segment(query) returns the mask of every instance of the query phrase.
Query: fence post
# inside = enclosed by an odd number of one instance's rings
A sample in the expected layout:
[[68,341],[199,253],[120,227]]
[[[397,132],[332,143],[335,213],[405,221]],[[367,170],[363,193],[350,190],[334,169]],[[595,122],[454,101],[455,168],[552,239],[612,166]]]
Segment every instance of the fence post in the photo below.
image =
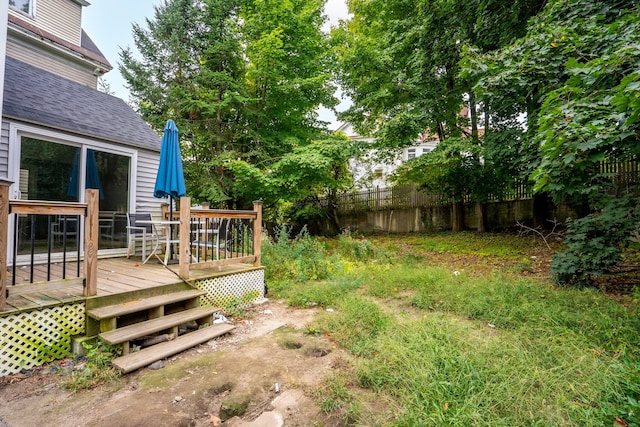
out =
[[261,244],[262,222],[262,201],[253,201],[253,208],[256,213],[256,218],[254,221],[254,242],[253,246],[254,250],[255,260],[253,265],[256,267],[261,267]]
[[7,281],[7,261],[8,239],[8,229],[9,223],[8,219],[9,211],[9,188],[12,182],[0,179],[0,311],[4,311],[6,307]]
[[179,230],[179,272],[181,276],[188,279],[190,274],[190,268],[191,244],[190,240],[191,224],[191,204],[190,197],[180,197],[180,206],[179,217],[180,221]]
[[84,296],[93,296],[97,295],[97,263],[99,232],[99,190],[93,189],[85,189],[85,201],[87,205],[87,213],[85,219],[84,256],[85,281]]

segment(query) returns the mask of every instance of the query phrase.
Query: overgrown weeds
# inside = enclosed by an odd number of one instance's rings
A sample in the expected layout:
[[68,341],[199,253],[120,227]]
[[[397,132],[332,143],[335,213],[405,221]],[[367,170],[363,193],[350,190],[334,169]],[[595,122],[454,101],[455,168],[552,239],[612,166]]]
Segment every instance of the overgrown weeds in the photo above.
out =
[[98,340],[93,344],[83,343],[86,353],[85,359],[83,363],[77,364],[75,368],[71,373],[69,378],[62,382],[62,386],[70,390],[76,391],[92,389],[98,386],[112,381],[120,377],[120,372],[111,365],[111,360],[117,355],[118,351],[116,347],[107,345],[103,342]]
[[349,424],[356,422],[360,416],[361,409],[356,395],[350,389],[349,378],[341,372],[337,372],[324,379],[323,384],[317,389],[315,394],[320,403],[321,410],[327,414],[333,414],[340,413],[343,419]]
[[262,256],[264,264],[271,266],[266,271],[266,280],[270,283],[276,283],[286,280],[293,280],[299,282],[322,280],[330,276],[334,269],[334,263],[329,259],[326,246],[323,241],[310,237],[305,227],[297,236],[291,236],[288,228],[284,226],[277,230],[276,235],[263,243]]
[[[637,294],[615,299],[593,289],[558,288],[548,279],[523,277],[513,263],[522,262],[524,252],[532,240],[508,236],[457,235],[450,244],[440,236],[411,235],[395,244],[387,237],[359,241],[350,236],[331,241],[319,240],[323,248],[322,257],[336,263],[322,280],[308,281],[295,280],[295,274],[283,274],[278,286],[278,294],[298,306],[317,304],[334,307],[334,312],[326,312],[311,327],[327,334],[338,345],[348,350],[354,358],[354,369],[338,370],[323,387],[325,399],[320,402],[327,411],[363,406],[356,388],[379,396],[381,400],[398,402],[399,407],[390,412],[378,407],[375,417],[386,425],[408,426],[421,425],[612,425],[617,419],[629,426],[638,426],[640,416],[640,323]],[[472,263],[457,271],[446,265],[428,265],[420,256],[425,250],[502,257],[505,267],[476,274]],[[383,425],[370,418],[359,420],[355,410],[347,421],[360,425]],[[289,253],[302,253],[288,247]]]

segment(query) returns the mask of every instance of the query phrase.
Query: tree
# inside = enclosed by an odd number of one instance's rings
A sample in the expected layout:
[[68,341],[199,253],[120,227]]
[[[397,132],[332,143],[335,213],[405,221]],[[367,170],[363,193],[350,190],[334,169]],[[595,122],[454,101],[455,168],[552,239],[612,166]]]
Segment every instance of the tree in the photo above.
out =
[[333,57],[326,34],[320,30],[326,19],[323,14],[324,0],[245,0],[242,7],[243,29],[243,39],[246,44],[245,52],[248,62],[245,79],[251,102],[246,106],[247,126],[256,162],[270,162],[300,146],[306,145],[318,137],[325,125],[318,120],[317,109],[321,104],[332,108],[336,103],[334,96],[335,88],[331,82]]
[[552,271],[558,282],[583,284],[588,282],[591,275],[609,272],[620,259],[621,250],[638,229],[638,182],[630,182],[624,187],[614,185],[613,177],[601,166],[636,159],[639,151],[638,98],[640,87],[636,70],[640,60],[638,48],[640,18],[635,1],[555,0],[549,2],[542,13],[536,17],[525,36],[496,53],[480,60],[485,74],[478,87],[505,109],[527,111],[528,128],[539,151],[533,178],[536,191],[549,192],[557,202],[563,201],[587,207],[584,217],[570,222],[566,243],[568,248],[553,259]]
[[443,194],[452,199],[453,206],[452,215],[452,231],[462,231],[464,227],[464,219],[462,215],[463,205],[471,190],[470,182],[477,180],[473,177],[479,172],[480,168],[476,153],[472,152],[468,142],[461,138],[448,138],[437,146],[433,151],[405,163],[397,170],[394,179],[397,184],[410,183],[417,184],[420,188],[436,194]]
[[[262,0],[165,0],[155,11],[154,19],[147,19],[147,29],[134,25],[134,41],[143,59],[137,59],[129,49],[122,51],[120,68],[129,86],[135,104],[145,119],[160,130],[167,118],[173,118],[180,129],[188,191],[195,200],[233,207],[247,207],[252,200],[237,184],[238,160],[252,166],[263,175],[281,158],[296,149],[310,144],[324,134],[323,125],[316,119],[318,105],[334,106],[333,88],[330,83],[331,57],[327,37],[320,28],[324,21],[322,0],[298,0],[284,1]],[[269,193],[259,198],[272,198]]]
[[[409,161],[399,167],[395,174],[394,181],[399,184],[408,183],[416,184],[421,188],[432,193],[439,194],[452,199],[453,206],[452,217],[452,231],[462,231],[464,227],[464,219],[461,213],[465,201],[470,200],[481,205],[488,200],[491,195],[499,195],[494,192],[501,187],[495,167],[483,163],[480,154],[482,147],[473,143],[472,138],[447,138],[431,152]],[[483,227],[483,220],[478,220],[478,225]],[[483,211],[479,211],[476,215],[482,215]]]
[[101,92],[105,93],[109,95],[115,95],[115,93],[112,89],[109,83],[103,78],[105,77],[98,77],[97,82],[97,90]]
[[[382,153],[413,145],[420,135],[435,135],[442,145],[452,137],[451,147],[459,146],[461,137],[468,138],[473,151],[457,153],[457,160],[464,165],[469,161],[467,154],[472,152],[477,169],[501,167],[504,163],[500,158],[493,165],[480,160],[489,158],[484,151],[483,139],[478,131],[480,111],[476,111],[477,101],[473,87],[478,75],[461,73],[462,52],[469,46],[481,53],[498,48],[524,32],[527,18],[538,11],[543,1],[457,0],[352,0],[349,5],[354,17],[334,33],[340,65],[340,83],[353,101],[353,106],[342,116],[353,123],[360,134],[374,134],[378,148]],[[462,205],[458,201],[460,195],[454,192],[450,194],[454,199],[455,216],[460,226],[462,219]],[[470,117],[459,114],[465,105],[471,112]],[[467,171],[466,166],[461,169],[456,167],[449,169],[451,173]],[[478,204],[485,202],[480,192],[475,192]],[[415,173],[423,168],[413,170],[415,182],[421,182]],[[480,174],[494,174],[493,169]],[[500,150],[493,150],[494,156],[500,154]],[[466,193],[473,193],[472,188],[467,188]],[[484,102],[487,111],[490,103]]]
[[137,59],[129,48],[122,51],[120,69],[128,84],[132,98],[143,117],[159,131],[169,117],[178,125],[185,157],[184,168],[191,196],[198,200],[207,200],[215,204],[223,203],[232,198],[228,191],[229,179],[224,170],[224,160],[237,157],[243,146],[242,137],[244,132],[240,113],[248,98],[243,80],[245,71],[240,30],[237,23],[240,6],[236,0],[210,0],[203,2],[188,0],[166,0],[155,8],[154,19],[147,19],[147,30],[134,23],[134,40],[142,59]]
[[[331,137],[317,140],[303,147],[298,147],[283,156],[267,171],[263,172],[257,167],[241,160],[233,161],[228,167],[234,171],[235,178],[235,191],[248,199],[267,196],[264,204],[277,208],[272,210],[271,216],[282,215],[305,224],[310,220],[321,218],[328,219],[334,228],[334,232],[338,232],[341,228],[337,213],[337,197],[341,192],[351,188],[353,181],[347,162],[357,154],[358,146],[343,135],[332,135]],[[321,196],[329,202],[326,208],[320,205]]]

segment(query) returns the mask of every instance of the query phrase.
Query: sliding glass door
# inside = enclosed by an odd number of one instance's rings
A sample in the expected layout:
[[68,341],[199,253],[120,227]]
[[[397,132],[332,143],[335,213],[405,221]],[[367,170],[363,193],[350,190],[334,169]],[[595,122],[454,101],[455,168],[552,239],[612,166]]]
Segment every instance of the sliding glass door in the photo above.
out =
[[[113,249],[126,248],[127,230],[127,221],[126,214],[128,209],[130,190],[130,157],[103,151],[87,150],[86,188],[98,188],[100,192],[100,216],[99,220],[100,228],[100,236],[99,249]],[[99,187],[92,185],[89,178],[93,173],[99,177]],[[95,155],[95,171],[90,159]]]
[[[126,218],[130,197],[130,183],[131,157],[92,147],[66,144],[28,137],[22,137],[20,147],[19,191],[21,200],[62,201],[79,202],[86,188],[99,189],[100,227],[99,250],[126,248]],[[35,253],[46,253],[51,243],[53,252],[74,252],[81,241],[81,219],[77,217],[56,217],[37,216],[33,219],[23,215],[18,220],[16,234],[18,245],[17,255],[25,255],[35,249]]]

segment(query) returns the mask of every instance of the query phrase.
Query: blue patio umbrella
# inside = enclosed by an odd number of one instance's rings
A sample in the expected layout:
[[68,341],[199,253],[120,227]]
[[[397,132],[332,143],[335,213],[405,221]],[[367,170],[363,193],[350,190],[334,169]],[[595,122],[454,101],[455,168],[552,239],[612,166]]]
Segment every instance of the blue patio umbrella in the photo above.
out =
[[154,190],[154,196],[158,198],[171,197],[180,197],[186,195],[186,191],[178,134],[178,129],[172,120],[168,120],[165,126],[161,144],[160,160]]
[[[85,188],[90,189],[99,189],[99,198],[104,200],[104,193],[101,184],[95,153],[95,151],[87,148],[86,161]],[[67,190],[67,195],[71,197],[78,198],[78,187],[79,185],[78,180],[79,170],[80,148],[77,148],[75,152],[70,179]]]
[[[178,129],[172,120],[167,120],[162,138],[161,145],[160,160],[154,190],[154,197],[160,198],[169,197],[170,219],[173,217],[173,198],[185,196],[186,192],[178,133]],[[171,258],[173,258],[173,248],[171,245],[170,252]]]

